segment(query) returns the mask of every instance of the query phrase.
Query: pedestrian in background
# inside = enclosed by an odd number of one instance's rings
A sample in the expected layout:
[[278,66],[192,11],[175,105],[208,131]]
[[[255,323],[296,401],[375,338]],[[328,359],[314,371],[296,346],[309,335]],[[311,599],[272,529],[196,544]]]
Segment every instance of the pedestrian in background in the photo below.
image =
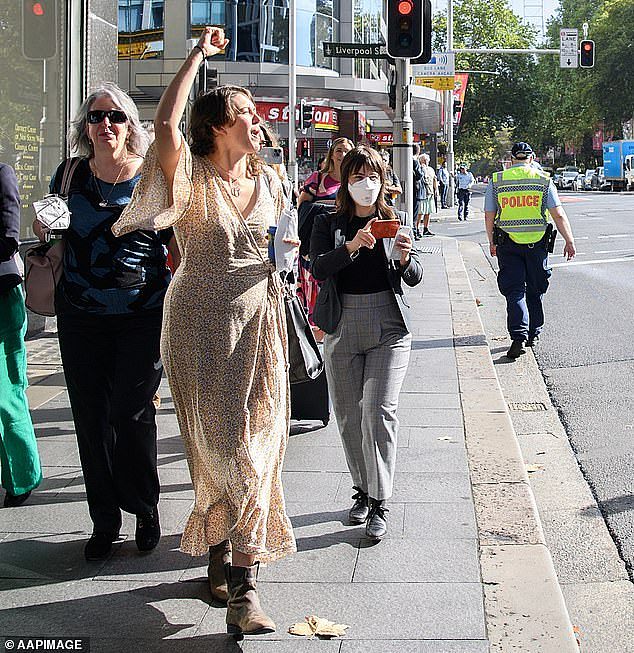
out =
[[[319,285],[312,275],[309,257],[311,235],[315,217],[321,210],[319,206],[315,206],[312,211],[308,205],[301,208],[302,203],[321,205],[334,206],[341,183],[341,175],[340,171],[341,163],[346,153],[355,146],[349,139],[341,137],[334,140],[323,163],[320,168],[309,176],[299,197],[298,203],[299,233],[302,242],[299,252],[299,289],[298,294],[302,300],[308,316],[309,322],[314,326],[312,317],[319,288]],[[323,337],[320,332],[316,332],[318,340]]]
[[422,235],[420,231],[420,224],[422,216],[421,209],[422,203],[426,196],[423,171],[419,160],[420,152],[420,145],[414,142],[413,147],[413,215],[412,222],[414,226],[413,231],[415,240],[421,239]]
[[449,185],[449,176],[446,168],[444,163],[441,163],[437,171],[437,178],[439,189],[441,204],[442,209],[448,208],[447,203],[447,197]]
[[435,203],[438,191],[436,176],[434,169],[429,165],[430,159],[429,154],[423,153],[419,158],[422,176],[422,184],[424,188],[424,198],[420,204],[420,214],[422,215],[423,229],[422,236],[431,236],[435,235],[429,229],[430,215],[435,212]]
[[[287,170],[283,160],[279,163],[272,163],[268,164],[276,173],[281,181],[284,194],[289,204],[296,204],[297,199],[293,185],[288,176]],[[262,136],[261,143],[263,148],[277,148],[281,150],[279,143],[279,136],[268,123],[263,121],[259,124]]]
[[192,555],[209,554],[208,577],[213,600],[227,603],[227,631],[252,634],[273,631],[276,626],[260,606],[257,590],[258,563],[274,561],[295,551],[295,542],[284,502],[281,480],[283,460],[288,437],[290,416],[286,328],[281,280],[268,258],[267,228],[278,221],[286,202],[278,175],[255,156],[261,146],[260,120],[250,91],[237,86],[220,86],[196,98],[190,112],[188,145],[179,128],[191,88],[205,58],[218,54],[228,43],[221,28],[207,27],[161,97],[155,118],[156,144],[149,150],[141,180],[129,207],[112,230],[119,236],[135,229],[162,229],[174,225],[183,256],[166,298],[161,346],[196,498],[182,537],[180,550]]
[[[398,427],[397,409],[400,389],[407,370],[412,339],[408,325],[409,307],[403,296],[401,280],[411,287],[422,281],[423,270],[409,235],[401,230],[395,238],[377,240],[371,233],[373,222],[398,217],[385,202],[385,169],[379,154],[367,146],[358,146],[343,159],[336,214],[318,216],[311,241],[312,270],[319,281],[334,278],[343,312],[335,331],[325,336],[324,349],[327,378],[337,422],[354,488],[354,503],[349,513],[350,524],[366,523],[365,532],[368,538],[379,541],[387,532],[386,501],[391,497],[396,460]],[[393,246],[399,256],[395,261],[390,258]],[[407,220],[405,214],[398,214],[402,224]]]
[[459,221],[468,219],[469,207],[472,186],[475,182],[473,174],[467,170],[467,166],[464,164],[460,164],[456,179],[456,190],[458,205],[458,219]]
[[393,207],[398,196],[402,193],[402,189],[398,175],[394,172],[393,168],[390,164],[390,156],[388,150],[382,150],[381,155],[386,171],[385,198],[388,205]]
[[27,328],[27,316],[21,287],[23,267],[18,252],[20,228],[20,201],[17,179],[13,168],[0,162],[0,462],[2,486],[6,492],[3,504],[5,508],[21,506],[41,482],[42,473],[36,440],[26,395],[27,381],[27,359],[24,339]]
[[[121,509],[136,515],[135,541],[140,552],[156,548],[160,538],[155,407],[153,400],[161,379],[162,367],[159,349],[163,301],[171,276],[166,264],[166,245],[174,243],[172,233],[134,232],[118,241],[110,230],[129,201],[139,176],[149,138],[140,124],[137,107],[129,96],[114,84],[105,84],[92,92],[81,105],[68,133],[71,147],[81,158],[71,181],[68,202],[71,213],[70,227],[64,234],[63,274],[55,299],[61,356],[73,415],[93,532],[84,550],[87,561],[107,558],[121,527]],[[61,163],[51,181],[51,192],[57,192],[66,162]],[[40,239],[46,238],[37,219],[32,227]]]
[[533,166],[534,155],[529,143],[519,142],[513,145],[511,152],[512,164],[510,168],[494,174],[485,193],[485,220],[491,256],[497,256],[499,265],[498,286],[507,303],[507,326],[512,343],[506,355],[513,360],[525,353],[525,344],[531,347],[537,342],[544,323],[542,299],[548,287],[551,270],[548,264],[548,254],[552,249],[556,233],[548,219],[546,211],[550,214],[565,241],[564,254],[568,261],[575,256],[575,246],[571,228],[558,196],[557,191],[549,175]]

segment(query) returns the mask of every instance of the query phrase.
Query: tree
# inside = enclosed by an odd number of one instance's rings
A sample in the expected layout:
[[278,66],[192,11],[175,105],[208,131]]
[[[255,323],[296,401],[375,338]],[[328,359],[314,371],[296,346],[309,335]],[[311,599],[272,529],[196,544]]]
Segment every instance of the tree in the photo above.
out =
[[[530,122],[534,100],[533,79],[535,64],[534,58],[530,55],[460,54],[456,58],[456,70],[488,71],[494,74],[470,74],[459,133],[456,143],[456,153],[460,158],[473,160],[484,157],[493,158],[495,149],[499,146],[499,134],[516,133],[522,134]],[[454,48],[530,48],[535,42],[535,31],[512,12],[505,0],[455,0],[454,5]],[[446,49],[446,16],[438,13],[435,17],[435,49],[442,50]]]

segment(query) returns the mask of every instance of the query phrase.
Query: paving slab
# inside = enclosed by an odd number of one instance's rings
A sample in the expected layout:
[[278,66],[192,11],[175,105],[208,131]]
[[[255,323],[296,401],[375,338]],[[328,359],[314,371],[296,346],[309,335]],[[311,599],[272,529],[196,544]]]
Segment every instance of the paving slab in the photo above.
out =
[[456,503],[445,502],[441,504],[429,503],[411,503],[405,505],[404,536],[409,537],[417,536],[426,539],[476,539],[477,531],[474,509],[468,502]]
[[389,547],[372,545],[372,543],[362,543],[354,571],[353,582],[383,583],[423,583],[444,582],[453,583],[479,583],[480,577],[477,540],[471,539],[435,539],[428,534],[427,538],[407,538],[391,541]]
[[[350,626],[344,639],[392,640],[396,632],[404,639],[482,639],[486,637],[482,606],[482,594],[480,583],[348,583],[344,584],[286,583],[260,583],[260,594],[269,614],[278,626],[278,632],[260,637],[274,640],[295,638],[284,631],[293,623],[303,620],[305,615],[313,614]],[[224,626],[224,610],[210,610],[204,617],[198,634],[221,633]]]

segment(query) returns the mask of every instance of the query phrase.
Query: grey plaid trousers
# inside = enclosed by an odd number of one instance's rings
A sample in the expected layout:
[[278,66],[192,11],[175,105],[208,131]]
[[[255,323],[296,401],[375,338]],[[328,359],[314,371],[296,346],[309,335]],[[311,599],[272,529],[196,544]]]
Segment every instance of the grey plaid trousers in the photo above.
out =
[[408,367],[411,348],[411,335],[406,328],[392,291],[358,295],[345,294],[341,296],[342,316],[336,331],[325,337],[324,346],[326,374],[335,414],[353,484],[377,500],[388,500],[392,493],[397,447],[398,420],[396,415],[400,390]]

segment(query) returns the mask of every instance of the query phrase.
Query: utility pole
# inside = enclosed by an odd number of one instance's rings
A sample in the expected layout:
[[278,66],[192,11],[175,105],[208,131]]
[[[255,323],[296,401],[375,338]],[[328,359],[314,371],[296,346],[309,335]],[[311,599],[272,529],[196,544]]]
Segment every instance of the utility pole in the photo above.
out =
[[410,60],[399,58],[395,60],[396,78],[396,101],[395,118],[393,124],[393,163],[401,182],[404,191],[399,198],[399,210],[405,211],[408,217],[408,224],[412,227],[414,223],[413,208],[413,155],[412,151],[413,137],[413,123],[410,112]]
[[289,5],[289,86],[288,119],[288,174],[295,191],[298,187],[298,168],[296,152],[296,116],[295,109],[297,101],[296,74],[296,0],[290,0]]
[[[453,207],[454,203],[454,172],[455,168],[454,155],[454,137],[453,114],[453,91],[444,91],[445,124],[447,139],[447,148],[446,165],[448,176],[447,207]],[[453,0],[447,0],[447,53],[453,53]]]

